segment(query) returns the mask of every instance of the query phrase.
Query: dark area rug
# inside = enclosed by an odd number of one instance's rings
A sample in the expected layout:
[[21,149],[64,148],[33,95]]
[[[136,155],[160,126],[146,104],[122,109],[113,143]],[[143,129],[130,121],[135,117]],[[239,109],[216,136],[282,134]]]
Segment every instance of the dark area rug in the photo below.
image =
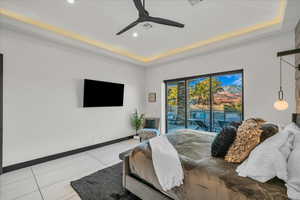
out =
[[78,194],[82,200],[140,200],[139,198],[130,193],[125,191],[122,186],[122,163],[121,163],[105,169],[104,169],[75,181],[71,182],[71,185]]

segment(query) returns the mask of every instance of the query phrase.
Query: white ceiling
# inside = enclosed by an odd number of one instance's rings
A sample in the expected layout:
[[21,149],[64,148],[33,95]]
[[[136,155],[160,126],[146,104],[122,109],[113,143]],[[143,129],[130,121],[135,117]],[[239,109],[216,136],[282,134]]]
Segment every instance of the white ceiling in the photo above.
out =
[[[1,0],[0,7],[19,14],[81,35],[110,45],[114,47],[123,49],[139,56],[151,57],[165,52],[174,49],[189,45],[193,43],[251,26],[274,19],[278,14],[280,4],[280,0],[205,0],[193,6],[186,0],[146,0],[146,7],[152,16],[161,17],[181,22],[186,25],[183,29],[154,24],[152,29],[146,30],[141,24],[119,37],[114,34],[126,26],[137,18],[137,13],[132,0],[76,0],[75,4],[70,4],[65,0]],[[140,34],[138,38],[131,37],[134,30]],[[300,0],[288,0],[299,6]]]

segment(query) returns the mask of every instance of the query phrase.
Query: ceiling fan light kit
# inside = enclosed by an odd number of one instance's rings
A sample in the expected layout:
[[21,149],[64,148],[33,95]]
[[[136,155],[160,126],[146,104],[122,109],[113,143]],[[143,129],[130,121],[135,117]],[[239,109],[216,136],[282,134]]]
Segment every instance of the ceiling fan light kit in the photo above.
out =
[[143,28],[146,30],[148,30],[154,27],[153,26],[152,24],[147,22],[148,23],[144,23],[143,26]]
[[202,1],[203,0],[188,0],[191,5],[193,6]]
[[145,0],[143,0],[143,2],[142,4],[142,0],[133,0],[134,3],[136,8],[137,8],[139,16],[137,20],[133,22],[123,29],[116,34],[116,35],[120,35],[125,32],[129,30],[139,24],[145,22],[151,22],[164,25],[176,27],[181,28],[185,27],[184,26],[184,24],[167,19],[156,17],[154,17],[150,16],[149,12],[145,9]]

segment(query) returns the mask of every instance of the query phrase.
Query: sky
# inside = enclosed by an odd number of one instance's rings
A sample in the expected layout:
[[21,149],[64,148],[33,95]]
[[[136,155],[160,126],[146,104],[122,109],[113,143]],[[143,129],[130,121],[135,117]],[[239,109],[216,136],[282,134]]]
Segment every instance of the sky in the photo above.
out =
[[[242,84],[242,75],[241,73],[237,73],[235,74],[231,74],[215,76],[222,84],[222,86],[239,85],[241,86]],[[198,79],[193,79],[193,80],[189,82],[189,86],[191,86],[195,85],[200,82],[208,78],[196,78]],[[178,85],[176,83],[176,82],[174,83],[169,83],[168,86],[170,87]]]
[[[240,73],[236,73],[238,74],[235,74],[221,75],[215,77],[222,83],[222,86],[239,85],[242,85],[242,74]],[[194,81],[189,82],[190,87],[191,86],[195,85],[200,82],[206,79],[207,78],[200,78],[196,79],[192,80]]]
[[242,74],[240,73],[236,74],[225,75],[217,76],[217,78],[221,83],[222,81],[222,86],[235,85],[242,85]]

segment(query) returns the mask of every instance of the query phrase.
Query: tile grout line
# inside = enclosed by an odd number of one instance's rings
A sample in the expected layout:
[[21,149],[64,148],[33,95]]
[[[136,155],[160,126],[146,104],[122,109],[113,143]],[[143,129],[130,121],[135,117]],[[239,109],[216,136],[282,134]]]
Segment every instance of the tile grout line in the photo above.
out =
[[37,185],[39,193],[40,193],[42,200],[45,200],[40,188],[40,187],[37,180],[35,173],[33,171],[32,167],[30,167],[32,173],[35,181]]
[[91,154],[90,154],[87,152],[85,153],[93,159],[99,162],[101,165],[106,166],[106,164],[101,161]]

